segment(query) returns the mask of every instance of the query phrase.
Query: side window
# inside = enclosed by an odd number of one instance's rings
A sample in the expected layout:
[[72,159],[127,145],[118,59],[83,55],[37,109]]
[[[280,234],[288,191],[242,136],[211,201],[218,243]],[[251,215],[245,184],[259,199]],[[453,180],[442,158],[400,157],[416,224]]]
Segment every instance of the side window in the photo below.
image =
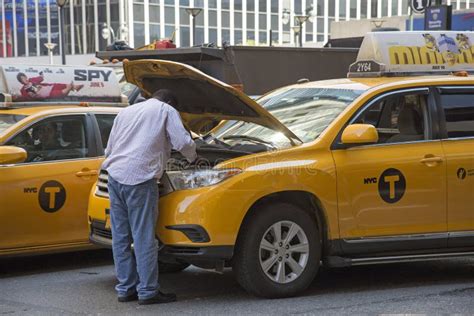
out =
[[448,135],[448,138],[469,137],[474,137],[474,94],[441,94],[441,104],[444,110],[446,122],[446,127]]
[[45,119],[35,124],[31,127],[15,136],[7,145],[19,146],[27,151],[27,158],[25,162],[38,162],[60,160],[84,158],[88,156],[88,152],[86,132],[84,121],[84,116],[61,116],[52,118]]
[[426,95],[414,93],[415,94],[405,94],[389,96],[377,102],[364,111],[357,119],[355,123],[370,124],[376,127],[379,135],[379,139],[378,143],[395,143],[417,141],[427,139],[429,134],[428,130],[427,101]]
[[100,132],[102,143],[104,149],[107,147],[108,141],[113,124],[116,114],[97,114],[96,117]]

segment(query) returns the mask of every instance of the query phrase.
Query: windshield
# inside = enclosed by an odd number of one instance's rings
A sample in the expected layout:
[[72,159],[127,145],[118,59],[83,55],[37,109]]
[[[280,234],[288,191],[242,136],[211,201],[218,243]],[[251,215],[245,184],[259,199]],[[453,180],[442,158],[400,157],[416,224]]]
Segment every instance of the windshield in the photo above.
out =
[[25,115],[5,114],[0,114],[0,133],[1,133],[7,129],[12,126],[26,117]]
[[124,79],[119,82],[119,83],[121,90],[121,91],[125,96],[130,97],[133,91],[135,90],[136,86],[128,82]]
[[116,74],[117,78],[119,78],[119,83],[122,94],[123,94],[128,97],[130,97],[130,96],[136,87],[136,86],[126,81],[124,74],[124,72],[123,67],[114,67],[114,70]]
[[[322,88],[296,88],[292,87],[277,90],[257,100],[258,103],[264,107],[304,142],[310,142],[317,138],[338,115],[364,91],[362,90]],[[234,141],[238,139],[239,141],[246,140],[250,142],[260,142],[263,144],[270,144],[276,148],[280,148],[287,147],[291,145],[290,141],[282,133],[256,124],[239,121],[228,121],[212,134],[213,138],[225,142]]]

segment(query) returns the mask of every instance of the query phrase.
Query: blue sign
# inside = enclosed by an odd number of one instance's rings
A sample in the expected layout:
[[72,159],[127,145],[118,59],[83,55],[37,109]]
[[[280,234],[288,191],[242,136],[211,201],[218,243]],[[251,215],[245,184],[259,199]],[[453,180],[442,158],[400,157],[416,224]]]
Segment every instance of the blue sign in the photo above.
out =
[[428,7],[425,12],[425,16],[424,27],[425,30],[451,30],[451,25],[452,7],[445,5],[436,6]]
[[[451,30],[456,31],[474,31],[474,12],[465,11],[461,12],[457,11],[456,13],[452,15]],[[414,26],[413,30],[417,31],[421,31],[425,30],[424,17],[414,18]],[[410,26],[409,20],[407,18],[406,25],[406,29],[408,30]]]

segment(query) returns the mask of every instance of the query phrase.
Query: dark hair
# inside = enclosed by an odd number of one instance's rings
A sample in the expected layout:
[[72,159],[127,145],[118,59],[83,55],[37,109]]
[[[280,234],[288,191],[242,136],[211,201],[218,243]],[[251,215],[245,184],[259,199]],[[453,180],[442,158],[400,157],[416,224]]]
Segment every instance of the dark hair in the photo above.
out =
[[160,89],[153,94],[152,97],[168,104],[174,107],[175,107],[178,105],[178,101],[176,97],[171,91],[172,90],[164,89]]
[[25,74],[21,72],[17,74],[17,79],[21,84],[21,78],[23,77],[27,77],[26,74]]

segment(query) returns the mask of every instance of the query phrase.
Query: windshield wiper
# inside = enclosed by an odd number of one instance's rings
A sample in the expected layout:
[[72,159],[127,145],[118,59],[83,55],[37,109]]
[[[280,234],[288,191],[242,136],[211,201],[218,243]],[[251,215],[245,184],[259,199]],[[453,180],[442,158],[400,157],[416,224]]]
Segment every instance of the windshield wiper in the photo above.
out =
[[224,140],[233,139],[242,139],[251,141],[264,144],[268,146],[274,148],[272,149],[277,149],[277,147],[276,145],[272,143],[261,139],[256,137],[245,135],[229,135],[223,137]]

